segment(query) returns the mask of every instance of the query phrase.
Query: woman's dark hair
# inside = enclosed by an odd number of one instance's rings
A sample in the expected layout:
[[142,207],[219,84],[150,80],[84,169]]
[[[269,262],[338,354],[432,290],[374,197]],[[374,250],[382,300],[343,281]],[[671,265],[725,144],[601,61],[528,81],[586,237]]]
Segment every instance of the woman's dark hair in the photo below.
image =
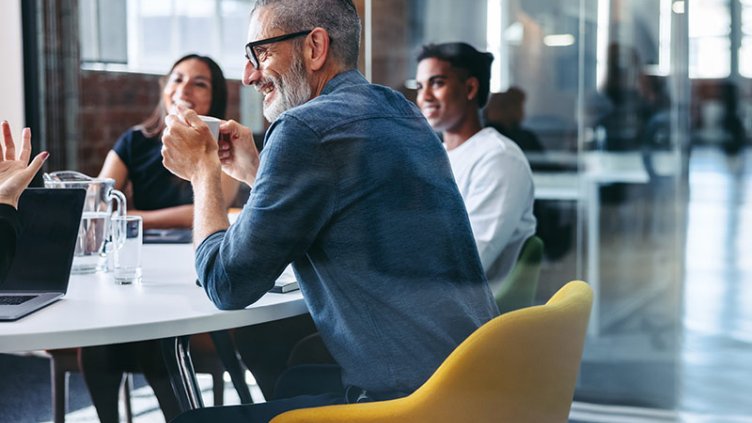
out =
[[208,115],[224,120],[227,106],[227,83],[222,71],[218,64],[209,57],[195,54],[189,54],[178,59],[172,66],[168,74],[160,78],[160,101],[149,117],[135,127],[141,130],[146,137],[150,138],[158,136],[164,129],[165,125],[164,120],[167,114],[167,111],[163,101],[161,93],[164,89],[168,77],[180,63],[193,59],[198,60],[204,63],[209,67],[211,75],[212,97],[209,110]]

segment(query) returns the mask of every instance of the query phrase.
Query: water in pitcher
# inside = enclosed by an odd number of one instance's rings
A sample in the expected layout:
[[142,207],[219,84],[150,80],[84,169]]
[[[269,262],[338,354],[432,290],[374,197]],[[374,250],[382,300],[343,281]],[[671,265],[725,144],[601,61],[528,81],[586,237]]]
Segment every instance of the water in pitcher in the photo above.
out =
[[105,247],[109,231],[108,228],[109,216],[109,212],[92,212],[86,211],[83,214],[76,246],[71,274],[79,274],[92,273],[98,270],[102,270],[105,264]]
[[43,174],[45,187],[60,189],[85,189],[87,193],[71,273],[80,274],[106,270],[108,253],[112,250],[110,227],[111,216],[126,216],[126,200],[124,194],[118,190],[114,189],[115,180],[110,178],[93,178],[76,171],[58,171]]

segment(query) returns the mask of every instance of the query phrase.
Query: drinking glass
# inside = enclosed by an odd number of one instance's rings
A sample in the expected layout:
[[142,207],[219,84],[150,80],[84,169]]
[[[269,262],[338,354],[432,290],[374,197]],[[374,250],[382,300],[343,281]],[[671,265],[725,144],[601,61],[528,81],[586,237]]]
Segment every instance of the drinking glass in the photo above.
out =
[[143,224],[141,216],[116,216],[112,218],[112,232],[114,244],[114,260],[113,273],[115,284],[125,284],[140,283],[142,279],[141,259],[143,240]]

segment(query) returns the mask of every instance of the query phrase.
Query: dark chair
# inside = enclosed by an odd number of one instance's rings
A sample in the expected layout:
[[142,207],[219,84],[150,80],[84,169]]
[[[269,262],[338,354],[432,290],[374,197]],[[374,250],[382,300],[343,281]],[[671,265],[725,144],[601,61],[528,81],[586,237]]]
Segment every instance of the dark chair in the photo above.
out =
[[498,308],[502,314],[511,311],[521,308],[532,306],[537,289],[543,256],[543,241],[538,237],[534,235],[525,241],[521,250],[517,261],[494,295]]
[[[64,348],[62,349],[50,350],[44,351],[50,360],[51,382],[51,391],[53,410],[53,419],[54,423],[64,423],[67,405],[68,372],[80,372],[78,360],[77,348]],[[125,411],[127,423],[132,423],[132,412],[130,404],[130,388],[132,384],[132,378],[130,373],[123,384],[123,392],[125,399]]]
[[290,353],[287,364],[288,368],[294,367],[299,365],[322,364],[336,364],[336,362],[329,352],[322,340],[319,333],[317,332],[307,336],[299,341],[293,348]]
[[[224,372],[228,371],[242,403],[251,403],[250,391],[244,381],[244,370],[235,354],[235,348],[228,331],[218,331],[211,333],[211,342],[208,337],[196,339],[192,344],[192,354],[193,364],[197,373],[209,373],[212,377],[213,399],[215,405],[222,405],[224,401]],[[78,360],[77,347],[45,351],[50,359],[52,387],[53,419],[54,423],[61,423],[65,421],[65,417],[67,401],[67,373],[80,371]],[[125,399],[125,413],[127,422],[132,423],[132,414],[130,402],[130,388],[132,384],[132,378],[129,373],[123,386],[123,392]]]

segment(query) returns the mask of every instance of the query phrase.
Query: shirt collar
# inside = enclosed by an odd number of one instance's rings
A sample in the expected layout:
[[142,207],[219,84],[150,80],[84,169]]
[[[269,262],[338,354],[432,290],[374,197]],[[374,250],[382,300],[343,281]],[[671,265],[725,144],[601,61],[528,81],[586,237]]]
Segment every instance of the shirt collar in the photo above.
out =
[[354,85],[367,84],[369,83],[362,74],[356,69],[351,69],[338,74],[328,81],[320,95],[326,95],[342,87]]

